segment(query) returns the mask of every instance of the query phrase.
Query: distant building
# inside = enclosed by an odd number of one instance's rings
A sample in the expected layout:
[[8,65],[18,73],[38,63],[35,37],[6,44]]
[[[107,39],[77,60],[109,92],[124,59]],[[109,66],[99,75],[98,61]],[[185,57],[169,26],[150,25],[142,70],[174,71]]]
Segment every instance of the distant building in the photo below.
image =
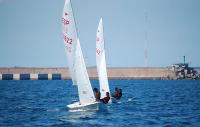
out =
[[179,64],[174,64],[171,66],[171,70],[175,72],[177,80],[178,79],[199,79],[199,75],[197,71],[195,70],[194,69],[194,68],[187,66],[190,64],[186,63],[177,63]]

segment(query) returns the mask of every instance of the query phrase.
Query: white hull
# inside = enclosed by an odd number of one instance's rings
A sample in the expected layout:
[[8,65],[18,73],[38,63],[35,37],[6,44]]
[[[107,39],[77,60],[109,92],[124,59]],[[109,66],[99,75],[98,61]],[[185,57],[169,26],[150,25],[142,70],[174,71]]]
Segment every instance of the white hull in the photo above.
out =
[[89,109],[97,109],[97,111],[100,103],[101,102],[96,102],[85,104],[80,104],[80,102],[75,102],[66,106],[70,109],[80,109],[84,108]]

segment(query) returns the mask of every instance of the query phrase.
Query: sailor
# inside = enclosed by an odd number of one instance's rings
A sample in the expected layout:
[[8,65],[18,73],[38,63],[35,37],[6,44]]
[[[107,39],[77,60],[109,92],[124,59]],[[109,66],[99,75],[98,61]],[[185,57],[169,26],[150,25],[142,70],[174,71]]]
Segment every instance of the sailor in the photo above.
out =
[[100,101],[101,95],[101,94],[98,90],[97,88],[92,89],[94,90],[95,94],[96,101]]
[[116,99],[120,99],[122,95],[122,89],[118,89],[116,86],[115,91],[112,97],[114,97]]
[[113,95],[111,96],[113,97],[117,97],[118,96],[118,92],[119,92],[117,87],[115,87],[115,91]]
[[120,99],[122,96],[122,89],[119,89],[118,91],[118,95],[116,99]]
[[100,100],[105,104],[107,104],[109,102],[110,98],[109,92],[106,92],[106,97],[105,97],[101,99]]

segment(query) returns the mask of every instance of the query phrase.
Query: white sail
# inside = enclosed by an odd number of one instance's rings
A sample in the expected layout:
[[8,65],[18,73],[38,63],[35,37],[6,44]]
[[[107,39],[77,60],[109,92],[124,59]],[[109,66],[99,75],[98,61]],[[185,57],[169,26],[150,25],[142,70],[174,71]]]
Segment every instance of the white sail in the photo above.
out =
[[77,42],[77,34],[75,26],[75,23],[72,10],[70,0],[66,0],[65,3],[63,11],[62,20],[62,30],[64,39],[65,47],[66,52],[69,66],[69,68],[73,83],[75,86],[77,83],[76,78],[73,71],[75,70],[73,70],[74,62],[74,58],[73,58],[75,54],[75,50]]
[[96,56],[97,70],[99,78],[100,87],[101,97],[102,98],[106,96],[106,92],[109,92],[110,94],[110,90],[109,88],[107,75],[106,64],[105,56],[104,43],[103,28],[103,24],[102,19],[101,17],[97,31],[96,40]]
[[79,97],[81,104],[90,103],[95,101],[95,99],[91,85],[89,79],[85,64],[83,57],[82,52],[79,41],[79,40],[78,38],[76,50],[75,69],[76,67],[75,71],[75,75],[76,73],[78,87]]
[[79,101],[80,99],[78,106],[83,105],[90,104],[88,103],[93,103],[95,100],[93,92],[89,79],[86,68],[82,53],[79,41],[77,38],[76,28],[72,10],[70,0],[66,0],[65,3],[64,10],[63,8],[62,26],[63,34],[64,38],[65,48],[66,49],[69,66],[70,71],[73,83],[77,85],[78,89],[79,97]]

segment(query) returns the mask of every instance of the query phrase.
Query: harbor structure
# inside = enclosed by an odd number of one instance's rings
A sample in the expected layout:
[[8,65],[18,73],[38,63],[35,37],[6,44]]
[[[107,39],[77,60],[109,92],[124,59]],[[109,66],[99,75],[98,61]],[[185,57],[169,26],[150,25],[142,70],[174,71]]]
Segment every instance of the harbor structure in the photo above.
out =
[[[193,68],[188,66],[188,63],[184,64],[185,63],[177,63],[179,64],[174,64],[169,67],[126,67],[116,68],[118,67],[108,68],[107,71],[108,75],[108,79],[147,79],[152,80],[156,79],[161,80],[177,80],[190,79],[197,80],[195,79],[200,79],[200,74]],[[57,67],[53,68],[0,68],[0,80],[62,80],[71,79],[70,76],[70,72],[67,68],[61,67],[55,68]],[[89,67],[87,69],[90,79],[98,79],[97,70],[96,72],[96,67]]]
[[189,63],[186,63],[186,57],[184,54],[183,59],[183,63],[173,64],[172,67],[172,72],[173,70],[176,76],[176,79],[180,80],[187,79],[194,79],[192,80],[200,79],[200,73],[199,75],[198,71],[191,67],[189,67]]
[[[59,67],[61,68],[0,68],[0,80],[53,80],[70,79],[70,73],[68,69],[69,68],[65,68]],[[169,68],[163,68],[137,67],[126,67],[122,68],[108,68],[107,73],[108,71],[108,78],[111,79],[176,79],[176,76],[173,70]],[[97,79],[98,77],[96,69],[96,67],[89,67],[91,68],[87,68],[87,69],[90,79]]]
[[173,70],[176,76],[176,79],[180,80],[185,79],[192,79],[196,80],[194,79],[199,79],[199,73],[193,68],[188,66],[190,65],[187,63],[185,63],[185,56],[184,59],[184,63],[173,64],[172,67],[172,72]]

